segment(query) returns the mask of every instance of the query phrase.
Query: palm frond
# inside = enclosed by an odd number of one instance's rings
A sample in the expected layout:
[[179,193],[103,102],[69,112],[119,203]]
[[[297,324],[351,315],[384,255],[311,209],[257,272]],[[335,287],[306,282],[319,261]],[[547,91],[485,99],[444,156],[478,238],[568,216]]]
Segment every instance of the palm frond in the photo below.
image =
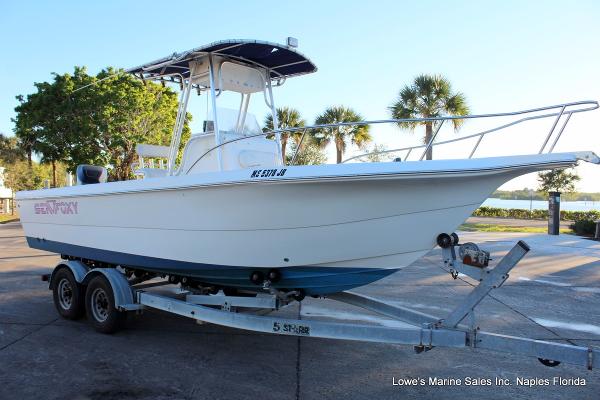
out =
[[[471,112],[468,106],[466,101],[466,97],[461,93],[457,93],[447,98],[444,107],[445,111],[450,115],[458,116],[467,115]],[[452,119],[454,130],[458,131],[465,121],[464,119]]]
[[[397,100],[389,109],[393,119],[405,119],[438,117],[444,115],[467,115],[470,111],[465,96],[461,93],[452,93],[452,89],[450,81],[441,75],[433,75],[423,74],[414,78],[412,85],[406,85],[401,89]],[[424,122],[402,122],[397,124],[402,129],[414,130],[417,126],[427,124]],[[453,120],[454,129],[458,130],[465,120]]]
[[[348,142],[356,145],[362,147],[372,139],[369,133],[369,126],[365,125],[346,125],[329,128],[324,128],[318,129],[311,133],[312,138],[317,145],[323,147],[332,142],[335,142],[337,148],[343,152],[346,150]],[[344,106],[332,106],[327,109],[315,119],[315,124],[319,125],[344,123],[353,122],[359,122],[363,120],[362,116],[352,109]]]

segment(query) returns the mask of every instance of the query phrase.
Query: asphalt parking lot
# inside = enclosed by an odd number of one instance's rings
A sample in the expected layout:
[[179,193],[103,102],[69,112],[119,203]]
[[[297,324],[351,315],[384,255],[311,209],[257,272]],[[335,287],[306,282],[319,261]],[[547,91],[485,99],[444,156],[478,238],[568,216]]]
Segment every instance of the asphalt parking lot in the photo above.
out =
[[[40,279],[41,273],[49,273],[58,260],[57,256],[28,248],[19,223],[0,224],[0,399],[364,399],[412,399],[420,398],[451,399],[474,398],[497,399],[600,399],[600,372],[562,364],[554,369],[543,366],[536,359],[480,350],[438,348],[416,355],[411,347],[404,346],[266,335],[209,325],[197,325],[191,320],[152,310],[130,318],[125,329],[113,335],[97,334],[84,320],[75,322],[60,319],[53,306],[51,293]],[[461,240],[482,243],[497,260],[520,238],[528,242],[533,249],[513,271],[507,283],[479,306],[477,316],[481,329],[494,332],[590,346],[600,346],[600,243],[565,235],[557,236],[502,233],[463,233]],[[442,317],[471,289],[466,281],[453,279],[439,267],[440,249],[433,251],[413,265],[387,278],[355,291]],[[281,312],[294,317],[354,321],[391,326],[397,322],[326,300],[308,299]],[[460,379],[462,384],[438,386],[429,384],[429,377]],[[585,386],[553,385],[553,377],[568,379],[585,380]],[[394,385],[398,379],[423,378],[427,384],[414,386]],[[467,385],[466,381],[484,383],[497,378],[507,378],[511,385]],[[538,385],[517,385],[517,378],[537,379]]]

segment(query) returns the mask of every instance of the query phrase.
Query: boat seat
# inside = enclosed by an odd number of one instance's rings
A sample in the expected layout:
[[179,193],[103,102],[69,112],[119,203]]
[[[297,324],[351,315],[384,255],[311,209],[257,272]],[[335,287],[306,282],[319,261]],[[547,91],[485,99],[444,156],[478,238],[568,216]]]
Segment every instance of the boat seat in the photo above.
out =
[[208,134],[210,134],[213,132],[205,132],[198,134],[192,134],[187,142],[184,147],[179,167],[176,172],[175,175],[185,174],[187,170],[199,156],[208,150],[200,142],[201,139]]
[[90,184],[105,183],[107,179],[107,172],[106,168],[100,166],[88,165],[78,165],[76,170],[77,184],[82,185]]
[[136,152],[139,157],[148,158],[168,158],[169,156],[170,147],[168,146],[153,145],[147,144],[136,144]]
[[[139,162],[131,166],[135,175],[140,176],[145,179],[150,178],[165,177],[168,175],[168,171],[164,167],[164,163],[163,159],[169,159],[170,148],[167,146],[144,144],[136,144],[136,152],[139,158]],[[158,159],[160,168],[155,168],[155,159]],[[145,161],[145,158],[149,159],[149,163]]]

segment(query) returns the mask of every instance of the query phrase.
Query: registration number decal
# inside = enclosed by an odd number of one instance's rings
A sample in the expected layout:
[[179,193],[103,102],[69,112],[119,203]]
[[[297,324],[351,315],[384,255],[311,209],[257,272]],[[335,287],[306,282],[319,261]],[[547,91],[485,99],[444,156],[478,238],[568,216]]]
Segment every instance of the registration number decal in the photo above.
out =
[[296,335],[310,336],[310,326],[297,324],[287,323],[274,321],[273,324],[273,332],[278,333],[282,333]]
[[254,170],[251,175],[251,178],[266,178],[275,176],[279,177],[280,176],[284,176],[287,170],[287,169],[283,168],[285,169],[264,169]]

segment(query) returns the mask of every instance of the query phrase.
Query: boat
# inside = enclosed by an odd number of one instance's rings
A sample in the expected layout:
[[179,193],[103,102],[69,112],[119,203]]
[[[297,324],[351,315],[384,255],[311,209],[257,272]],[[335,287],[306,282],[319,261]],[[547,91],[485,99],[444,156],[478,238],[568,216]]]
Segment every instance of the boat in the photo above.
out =
[[[138,78],[181,86],[179,109],[170,146],[138,145],[139,160],[134,170],[140,179],[106,183],[106,171],[103,167],[79,166],[76,186],[16,193],[21,220],[30,247],[60,254],[65,258],[79,260],[91,266],[118,267],[137,276],[168,276],[171,282],[200,287],[255,293],[270,290],[293,293],[299,299],[306,295],[320,296],[341,292],[379,280],[413,263],[436,246],[440,232],[454,232],[493,191],[513,178],[532,172],[575,166],[580,160],[598,164],[600,159],[591,151],[556,153],[552,152],[571,116],[598,108],[597,101],[575,102],[510,113],[429,118],[409,120],[414,122],[432,121],[436,128],[430,143],[401,149],[407,157],[395,161],[365,163],[355,159],[336,165],[294,165],[295,157],[287,164],[281,150],[281,132],[306,131],[344,126],[350,123],[279,129],[272,88],[283,85],[287,79],[315,72],[318,68],[297,50],[293,39],[285,45],[251,40],[226,40],[182,52],[127,70]],[[533,119],[549,119],[553,125],[539,153],[477,158],[473,156],[483,138],[510,125]],[[481,119],[514,115],[517,121],[455,140],[474,139],[476,143],[468,158],[423,160],[429,148],[448,142],[434,142],[442,124],[453,119]],[[205,122],[203,132],[192,134],[177,162],[186,111],[192,91],[208,97],[212,117]],[[274,117],[274,131],[262,132],[247,110],[252,94],[264,101]],[[240,108],[225,118],[216,105],[223,91],[240,94]],[[407,120],[360,121],[352,124],[396,124]],[[409,156],[422,153],[420,158],[410,160]]]

